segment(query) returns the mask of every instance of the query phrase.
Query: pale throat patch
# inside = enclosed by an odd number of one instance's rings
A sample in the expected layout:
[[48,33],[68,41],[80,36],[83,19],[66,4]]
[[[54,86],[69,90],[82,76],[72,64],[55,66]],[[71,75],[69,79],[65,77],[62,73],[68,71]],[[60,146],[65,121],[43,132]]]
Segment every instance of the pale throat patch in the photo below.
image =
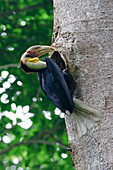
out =
[[32,58],[28,58],[27,61],[30,63],[36,63],[40,60],[36,57]]

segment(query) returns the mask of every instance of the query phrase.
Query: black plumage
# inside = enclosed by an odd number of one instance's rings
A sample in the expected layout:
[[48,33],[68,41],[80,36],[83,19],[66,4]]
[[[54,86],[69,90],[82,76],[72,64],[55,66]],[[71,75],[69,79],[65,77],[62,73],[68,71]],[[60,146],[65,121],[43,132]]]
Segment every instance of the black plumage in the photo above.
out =
[[62,72],[56,63],[54,63],[52,59],[48,58],[45,58],[45,61],[47,65],[47,68],[38,72],[38,76],[41,87],[46,96],[63,112],[66,113],[67,109],[71,114],[73,110],[73,102],[72,95],[71,95],[67,84],[63,74]]

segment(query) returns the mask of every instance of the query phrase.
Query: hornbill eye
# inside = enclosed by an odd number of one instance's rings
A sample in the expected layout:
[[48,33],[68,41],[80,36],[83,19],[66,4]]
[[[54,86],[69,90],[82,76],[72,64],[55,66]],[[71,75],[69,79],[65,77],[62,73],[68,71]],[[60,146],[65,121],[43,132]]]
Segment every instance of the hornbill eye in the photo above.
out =
[[30,56],[31,55],[27,53],[26,56],[26,57],[30,57],[32,58],[34,57]]

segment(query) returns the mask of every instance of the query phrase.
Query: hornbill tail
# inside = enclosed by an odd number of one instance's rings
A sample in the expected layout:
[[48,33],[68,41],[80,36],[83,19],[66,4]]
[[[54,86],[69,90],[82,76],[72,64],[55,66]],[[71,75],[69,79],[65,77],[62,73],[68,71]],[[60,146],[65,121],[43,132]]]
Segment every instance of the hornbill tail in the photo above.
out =
[[101,111],[88,104],[87,104],[84,102],[78,99],[74,98],[73,97],[74,108],[73,113],[75,116],[77,123],[78,133],[79,137],[80,137],[86,134],[88,129],[91,129],[93,127],[94,123],[100,121],[100,119],[102,116],[102,115]]

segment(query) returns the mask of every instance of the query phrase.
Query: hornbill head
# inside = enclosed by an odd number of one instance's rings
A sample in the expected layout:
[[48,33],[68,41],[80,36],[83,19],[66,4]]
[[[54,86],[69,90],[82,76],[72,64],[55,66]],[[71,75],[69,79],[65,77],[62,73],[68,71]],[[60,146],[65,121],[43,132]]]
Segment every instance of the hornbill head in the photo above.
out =
[[38,71],[46,68],[47,66],[46,67],[46,62],[40,61],[38,57],[39,57],[45,54],[46,53],[48,53],[56,50],[53,47],[49,46],[45,46],[35,45],[37,46],[32,46],[29,48],[27,50],[21,57],[20,62],[22,69],[27,73],[37,72]]

